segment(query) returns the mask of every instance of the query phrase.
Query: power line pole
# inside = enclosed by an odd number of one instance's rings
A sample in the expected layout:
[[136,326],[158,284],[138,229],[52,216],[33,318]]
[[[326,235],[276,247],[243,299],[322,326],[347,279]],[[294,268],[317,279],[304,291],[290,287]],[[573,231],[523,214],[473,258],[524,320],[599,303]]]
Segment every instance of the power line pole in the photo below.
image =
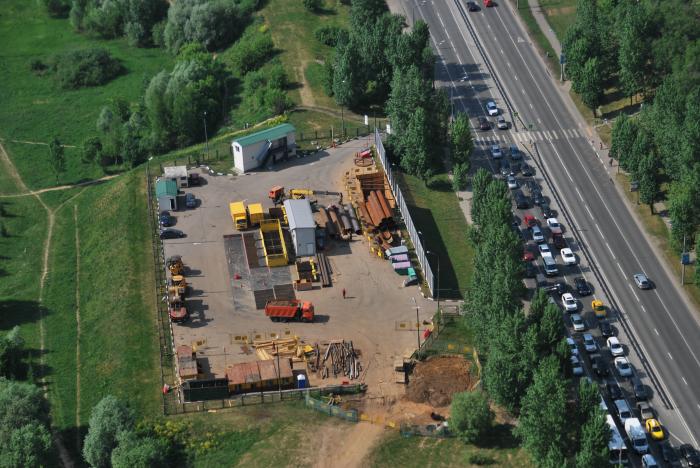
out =
[[411,297],[414,303],[416,312],[416,316],[417,336],[417,350],[421,349],[420,348],[420,326],[419,311],[419,307],[416,302],[415,297]]

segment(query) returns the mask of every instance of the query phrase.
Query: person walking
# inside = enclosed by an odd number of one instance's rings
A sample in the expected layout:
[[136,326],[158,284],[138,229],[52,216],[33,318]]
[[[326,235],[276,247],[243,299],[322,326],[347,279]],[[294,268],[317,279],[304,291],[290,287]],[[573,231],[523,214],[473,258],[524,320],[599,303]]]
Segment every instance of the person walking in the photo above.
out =
[[346,299],[346,289],[344,288],[343,287],[342,292],[343,299]]

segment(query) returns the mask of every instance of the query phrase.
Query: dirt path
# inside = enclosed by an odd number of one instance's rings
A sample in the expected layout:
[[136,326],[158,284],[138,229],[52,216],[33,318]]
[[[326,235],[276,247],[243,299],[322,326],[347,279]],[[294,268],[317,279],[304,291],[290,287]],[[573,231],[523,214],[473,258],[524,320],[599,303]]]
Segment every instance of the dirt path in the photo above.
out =
[[301,104],[303,106],[315,107],[316,103],[308,82],[305,75],[305,71],[306,67],[309,62],[308,60],[302,60],[297,68],[299,76],[299,81],[302,85],[299,89]]
[[[46,237],[44,242],[43,261],[42,269],[39,286],[39,294],[38,301],[40,305],[43,303],[43,298],[45,282],[48,272],[48,263],[55,216],[53,211],[48,207],[37,193],[29,191],[5,150],[3,145],[0,144],[0,158],[7,168],[7,172],[16,184],[19,189],[29,195],[33,195],[46,211],[48,219],[48,223]],[[60,459],[65,467],[72,468],[74,464],[68,452],[58,434],[51,427],[52,433],[52,437],[58,450]],[[40,307],[39,325],[40,337],[40,347],[41,355],[40,362],[43,368],[45,361],[45,340],[44,317],[43,307]],[[48,401],[48,387],[45,380],[42,376],[40,383],[43,391],[44,396]]]
[[[13,139],[9,140],[0,139],[0,141],[8,141],[14,143],[26,144],[33,145],[38,145],[47,146],[50,144],[43,142],[29,141],[21,140],[17,140]],[[66,145],[62,144],[61,147],[68,148],[76,148],[76,146],[74,145]]]
[[44,193],[54,191],[64,190],[73,188],[84,187],[101,183],[119,176],[121,174],[112,174],[100,178],[78,183],[46,188],[34,191],[29,191],[26,186],[22,183],[23,188],[25,192],[17,194],[0,195],[0,198],[14,198],[34,195],[35,196]]
[[[73,214],[75,229],[76,263],[76,286],[75,290],[76,312],[76,416],[76,428],[79,428],[81,424],[80,417],[80,403],[81,399],[80,386],[80,344],[81,332],[80,309],[80,243],[77,211],[77,205],[73,205]],[[80,431],[76,431],[76,446],[79,452],[81,446],[80,435]]]
[[327,425],[317,433],[321,434],[320,446],[317,451],[318,458],[314,463],[314,468],[351,468],[367,466],[367,458],[370,454],[372,449],[380,440],[385,430],[382,426],[361,422],[349,427],[333,423]]

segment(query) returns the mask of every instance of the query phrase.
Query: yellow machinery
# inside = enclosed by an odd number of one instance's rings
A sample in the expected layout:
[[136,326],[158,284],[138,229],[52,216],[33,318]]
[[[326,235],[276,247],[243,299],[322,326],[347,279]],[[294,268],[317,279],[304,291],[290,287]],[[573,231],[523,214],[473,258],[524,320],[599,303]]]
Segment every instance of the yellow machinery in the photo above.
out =
[[242,201],[237,202],[233,202],[229,204],[230,212],[231,217],[235,228],[240,231],[245,230],[248,226],[248,221],[245,203]]
[[263,207],[261,203],[256,203],[248,205],[249,220],[251,225],[259,225],[261,221],[265,219]]
[[320,195],[339,196],[340,198],[339,203],[342,203],[342,192],[337,192],[325,191],[321,190],[294,188],[289,190],[286,195],[283,186],[275,186],[270,189],[268,196],[275,204],[281,204],[286,198],[295,199],[302,199],[309,198],[313,195]]
[[607,314],[606,308],[601,300],[595,299],[594,299],[591,304],[594,313],[597,318],[605,318]]
[[272,219],[270,220],[262,220],[260,223],[260,233],[263,240],[263,249],[266,259],[266,263],[268,267],[274,267],[287,265],[288,261],[288,254],[279,219]]
[[181,275],[184,270],[184,265],[182,261],[181,256],[176,255],[168,258],[166,264],[169,270],[172,275]]
[[177,295],[184,297],[186,293],[188,285],[184,276],[180,275],[173,275],[171,279],[168,280],[168,292],[170,293],[171,291]]

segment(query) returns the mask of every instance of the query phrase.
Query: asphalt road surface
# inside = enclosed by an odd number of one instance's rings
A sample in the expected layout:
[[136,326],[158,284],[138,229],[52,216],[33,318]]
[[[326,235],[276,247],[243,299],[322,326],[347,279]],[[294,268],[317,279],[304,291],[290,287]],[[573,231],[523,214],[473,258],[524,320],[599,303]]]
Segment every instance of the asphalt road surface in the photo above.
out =
[[[679,279],[671,274],[645,236],[613,182],[604,162],[597,155],[585,124],[566,100],[556,82],[560,77],[551,77],[513,10],[504,0],[498,7],[468,13],[462,0],[415,0],[401,5],[409,20],[422,18],[430,27],[433,44],[438,56],[437,81],[449,90],[455,112],[466,112],[475,124],[477,116],[488,116],[484,104],[492,98],[511,125],[509,130],[477,131],[477,146],[486,149],[492,144],[517,143],[529,150],[539,169],[538,178],[550,189],[552,205],[558,205],[559,219],[565,226],[567,239],[579,245],[578,255],[582,261],[581,271],[595,287],[595,296],[603,298],[611,308],[617,328],[624,337],[635,371],[652,390],[652,403],[659,413],[661,422],[670,433],[672,443],[690,442],[697,447],[700,425],[700,351],[693,346],[700,341],[700,329],[694,309],[677,286]],[[655,286],[649,290],[637,290],[632,277],[637,272],[645,272]]]

